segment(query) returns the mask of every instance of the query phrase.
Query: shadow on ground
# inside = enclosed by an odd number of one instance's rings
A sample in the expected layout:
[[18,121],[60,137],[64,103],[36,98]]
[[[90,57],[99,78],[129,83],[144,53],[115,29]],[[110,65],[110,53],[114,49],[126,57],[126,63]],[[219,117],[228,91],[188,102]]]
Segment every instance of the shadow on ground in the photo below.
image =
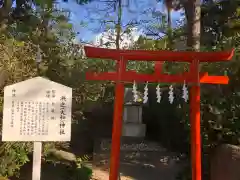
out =
[[[180,154],[172,153],[164,149],[159,149],[159,151],[147,151],[142,152],[140,151],[136,152],[128,151],[121,152],[121,159],[120,166],[121,180],[156,180],[160,179],[169,180],[175,180],[178,173],[184,167],[185,163],[181,159]],[[109,151],[107,152],[94,154],[93,169],[94,174],[94,178],[100,180],[107,180],[109,175],[109,164],[110,155]]]

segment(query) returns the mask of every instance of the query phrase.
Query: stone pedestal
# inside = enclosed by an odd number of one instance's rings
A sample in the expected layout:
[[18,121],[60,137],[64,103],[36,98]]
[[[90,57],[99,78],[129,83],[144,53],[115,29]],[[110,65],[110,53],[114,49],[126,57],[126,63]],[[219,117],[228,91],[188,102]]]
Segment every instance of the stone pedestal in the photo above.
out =
[[144,124],[142,124],[142,104],[133,102],[132,101],[130,98],[132,98],[132,90],[127,88],[125,91],[125,102],[124,106],[123,119],[122,136],[125,137],[138,137],[142,138],[145,137],[146,129],[146,125]]
[[124,123],[123,126],[122,132],[122,136],[135,137],[145,137],[146,127],[146,125],[144,124],[140,124],[128,123]]

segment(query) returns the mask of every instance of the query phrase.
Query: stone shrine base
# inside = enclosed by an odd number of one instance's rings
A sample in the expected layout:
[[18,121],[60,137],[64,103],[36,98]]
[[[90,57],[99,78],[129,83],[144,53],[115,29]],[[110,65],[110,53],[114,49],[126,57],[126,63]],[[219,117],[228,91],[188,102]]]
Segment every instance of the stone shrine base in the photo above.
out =
[[[176,176],[179,171],[183,167],[184,163],[179,160],[180,156],[174,153],[169,152],[165,149],[155,143],[144,140],[137,138],[122,138],[122,144],[121,149],[120,172],[122,179],[127,180],[153,180],[158,179],[171,180],[175,180]],[[100,174],[105,174],[104,178],[98,178],[98,180],[107,180],[109,175],[110,153],[110,148],[111,140],[107,139],[101,139],[96,142],[95,150],[93,158],[93,170],[94,176],[98,176],[100,172]]]
[[145,137],[146,131],[146,125],[144,124],[128,123],[124,123],[123,125],[122,134],[123,136],[132,137]]

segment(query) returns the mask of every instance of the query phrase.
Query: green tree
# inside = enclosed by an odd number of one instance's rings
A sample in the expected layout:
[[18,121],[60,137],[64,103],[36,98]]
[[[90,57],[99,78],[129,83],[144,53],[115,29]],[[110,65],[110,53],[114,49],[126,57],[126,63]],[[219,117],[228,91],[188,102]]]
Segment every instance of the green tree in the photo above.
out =
[[[83,104],[86,99],[85,97],[98,97],[100,86],[94,85],[84,84],[84,73],[87,68],[96,66],[99,67],[95,61],[88,62],[82,59],[82,53],[79,49],[79,45],[73,44],[74,33],[68,21],[67,17],[64,16],[64,12],[59,11],[52,7],[43,7],[39,6],[38,10],[28,9],[28,21],[23,21],[16,18],[10,24],[11,17],[5,17],[6,22],[5,27],[1,29],[0,44],[1,53],[0,62],[0,68],[5,70],[8,74],[7,85],[28,79],[37,75],[37,69],[35,60],[38,46],[41,48],[43,61],[40,64],[39,68],[42,76],[45,76],[50,79],[68,85],[74,89],[74,99],[73,114],[75,121],[82,118],[80,105]],[[13,143],[5,142],[0,144],[0,154],[1,160],[0,167],[0,176],[17,176],[21,166],[29,161],[28,157],[32,152],[32,143]],[[67,143],[45,143],[45,151],[48,147],[61,146],[67,146]],[[0,95],[1,108],[3,104],[3,88]],[[2,108],[1,109],[1,120],[2,118]],[[5,24],[2,20],[1,25]]]

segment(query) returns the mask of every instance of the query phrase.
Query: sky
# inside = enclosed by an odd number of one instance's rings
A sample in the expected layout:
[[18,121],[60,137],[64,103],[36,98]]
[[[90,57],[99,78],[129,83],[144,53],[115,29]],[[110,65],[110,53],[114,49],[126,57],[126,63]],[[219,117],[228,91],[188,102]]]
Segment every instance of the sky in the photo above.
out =
[[[82,39],[84,41],[94,41],[96,37],[104,31],[101,27],[100,23],[96,21],[92,22],[89,22],[90,13],[92,17],[97,18],[100,16],[96,13],[96,9],[100,8],[101,9],[106,8],[104,4],[102,3],[98,3],[94,2],[84,5],[78,5],[75,0],[69,0],[68,2],[64,2],[60,0],[58,4],[58,8],[63,9],[70,11],[70,23],[72,23],[74,28],[75,32],[78,32],[78,39]],[[125,24],[131,20],[138,20],[142,19],[147,20],[150,18],[142,14],[142,11],[153,7],[162,12],[164,11],[164,7],[162,3],[157,3],[157,0],[128,0],[131,2],[128,6],[128,8],[124,8],[123,12],[123,16],[122,18],[123,24]],[[177,12],[172,12],[172,19],[173,25],[176,25],[176,21],[180,19],[181,17],[181,12],[179,11]],[[142,29],[144,29],[144,27],[139,26],[138,29],[139,34],[140,34]],[[87,23],[87,28],[80,24],[84,24]],[[133,12],[135,13],[130,13]]]

